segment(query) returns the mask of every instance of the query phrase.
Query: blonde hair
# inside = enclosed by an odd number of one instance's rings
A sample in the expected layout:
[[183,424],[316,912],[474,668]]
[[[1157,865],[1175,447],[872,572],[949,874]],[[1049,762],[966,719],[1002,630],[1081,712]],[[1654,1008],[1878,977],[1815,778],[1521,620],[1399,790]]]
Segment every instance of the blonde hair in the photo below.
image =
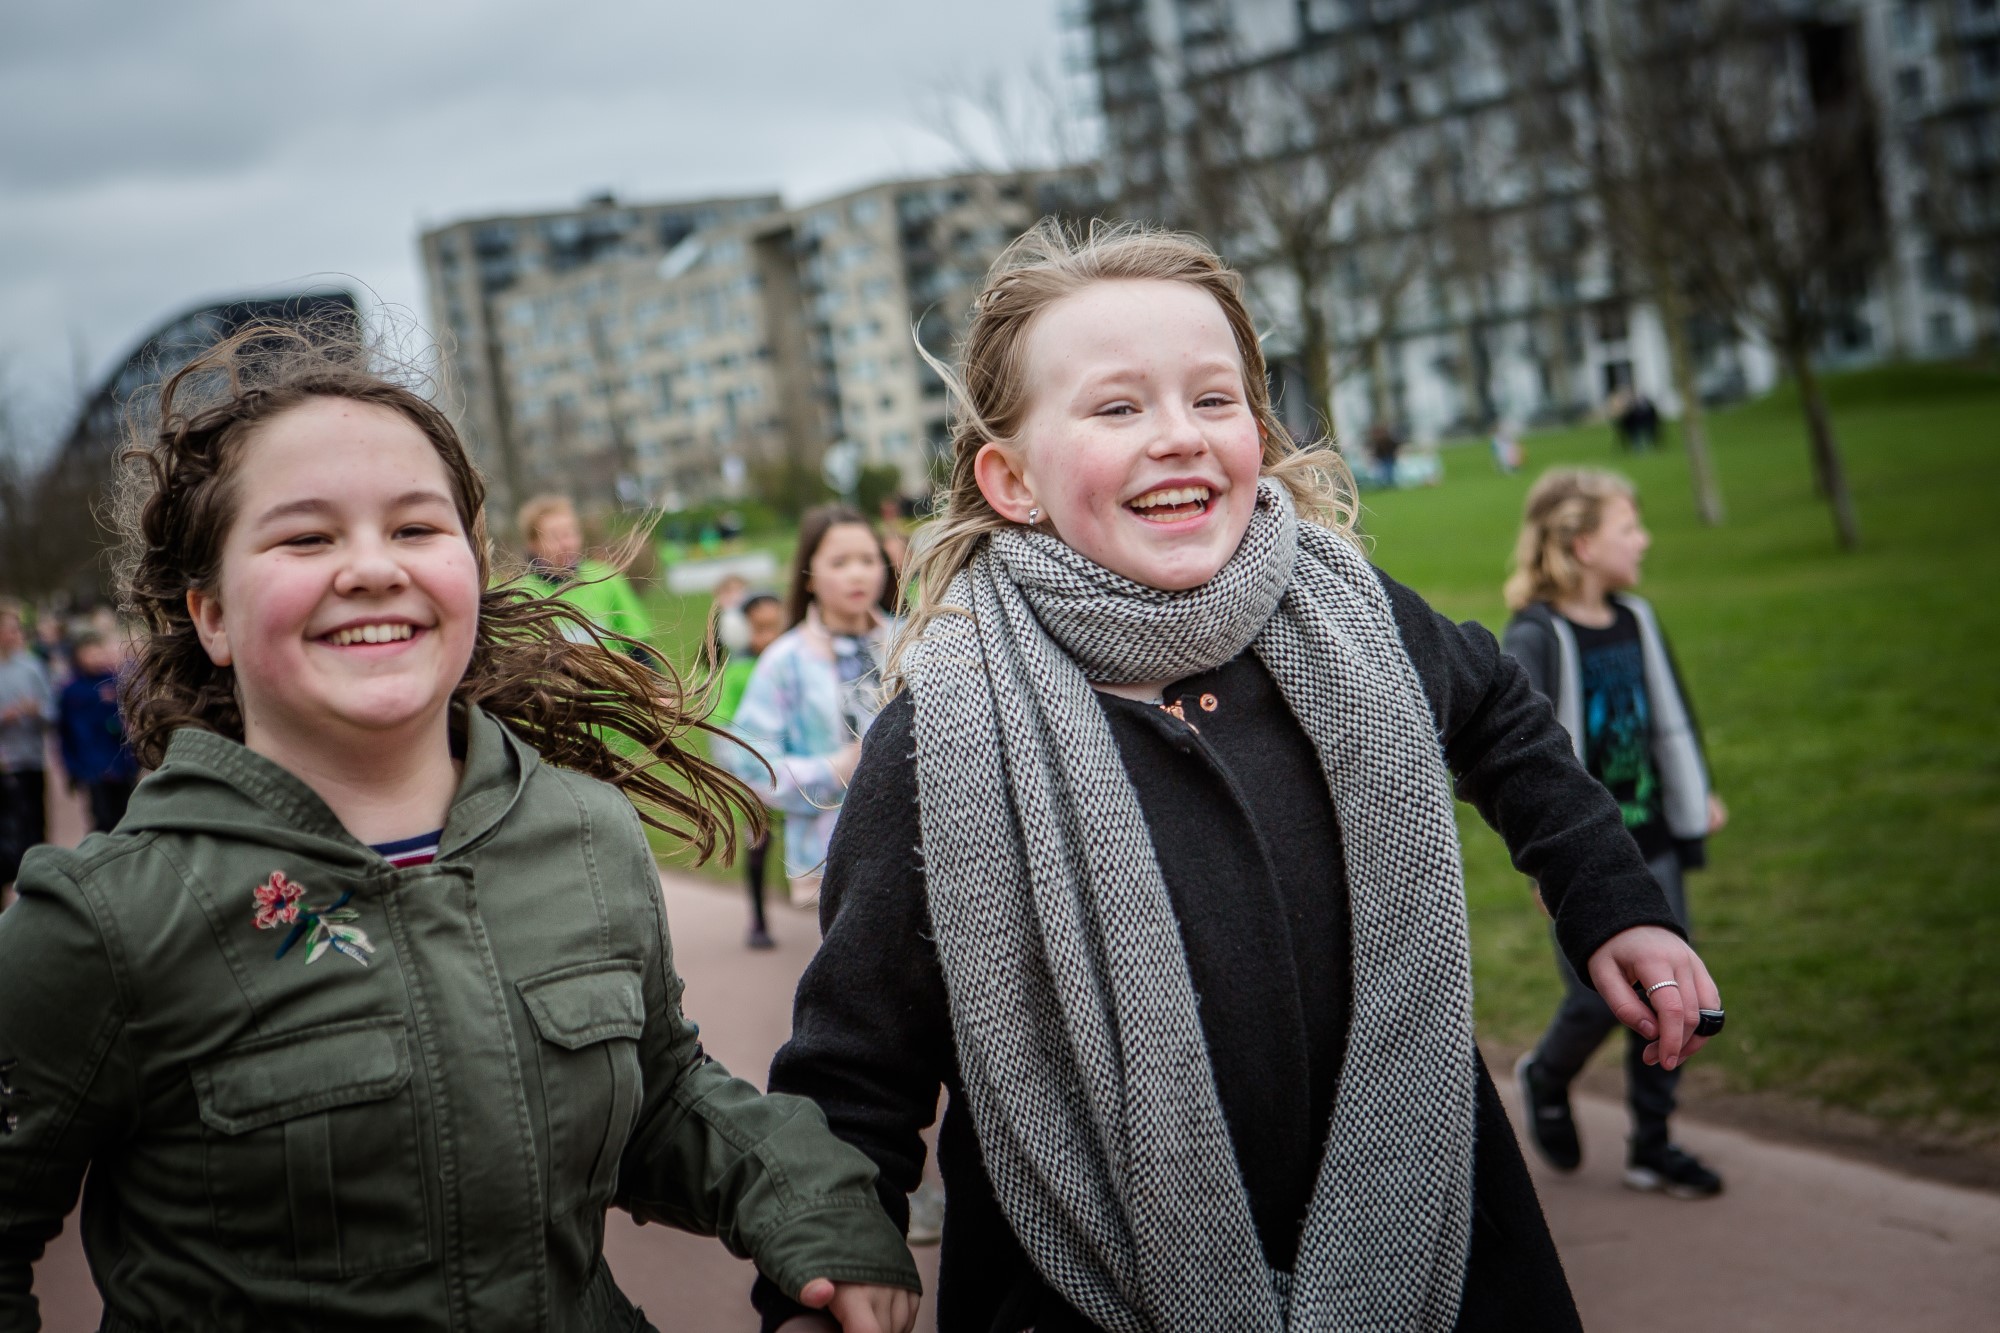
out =
[[1508,608],[1517,611],[1532,603],[1555,601],[1573,593],[1580,585],[1582,574],[1574,554],[1574,541],[1599,530],[1610,502],[1621,497],[1637,505],[1637,491],[1630,479],[1603,469],[1567,468],[1546,471],[1531,488],[1525,501],[1524,518],[1503,592]]
[[1297,445],[1273,410],[1260,340],[1243,298],[1243,280],[1199,237],[1140,224],[1091,222],[1086,232],[1071,231],[1053,219],[1044,219],[1009,245],[990,267],[960,348],[956,373],[918,344],[918,351],[944,381],[952,399],[950,471],[937,515],[916,537],[904,583],[916,590],[915,606],[891,656],[893,665],[937,615],[958,610],[941,602],[953,578],[968,565],[990,534],[1013,525],[988,504],[975,479],[974,460],[985,443],[1017,438],[1033,397],[1027,378],[1027,333],[1043,310],[1097,282],[1143,280],[1184,282],[1209,293],[1223,310],[1243,362],[1246,399],[1263,438],[1263,473],[1289,489],[1301,519],[1351,533],[1358,512],[1353,479],[1340,455],[1325,441]]
[[545,493],[531,498],[520,506],[517,513],[517,527],[522,543],[531,543],[538,538],[541,524],[549,517],[560,512],[568,512],[574,520],[577,516],[574,504],[568,497],[550,493]]

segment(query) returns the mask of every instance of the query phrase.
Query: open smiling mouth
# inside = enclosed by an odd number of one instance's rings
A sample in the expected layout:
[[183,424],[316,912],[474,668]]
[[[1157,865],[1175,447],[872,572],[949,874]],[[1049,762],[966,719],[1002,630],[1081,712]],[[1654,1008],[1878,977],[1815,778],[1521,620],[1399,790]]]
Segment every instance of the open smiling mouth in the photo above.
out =
[[1140,518],[1150,522],[1167,523],[1189,519],[1205,513],[1210,504],[1212,492],[1207,486],[1185,486],[1158,489],[1147,493],[1128,503],[1127,508]]
[[405,623],[382,623],[346,627],[321,637],[321,641],[339,647],[344,647],[359,644],[375,644],[397,642],[413,638],[418,627]]

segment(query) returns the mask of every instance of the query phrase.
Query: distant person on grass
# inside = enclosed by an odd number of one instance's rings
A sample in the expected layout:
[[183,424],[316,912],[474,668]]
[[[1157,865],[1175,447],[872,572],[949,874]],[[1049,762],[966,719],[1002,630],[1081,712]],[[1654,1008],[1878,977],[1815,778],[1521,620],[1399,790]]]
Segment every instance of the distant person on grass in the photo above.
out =
[[531,557],[530,573],[540,595],[557,597],[575,607],[597,625],[630,639],[650,644],[653,627],[649,613],[628,580],[615,566],[585,558],[582,528],[573,503],[566,497],[545,493],[526,502],[517,514],[520,534]]
[[[1700,736],[1673,658],[1650,605],[1632,593],[1651,539],[1641,521],[1634,487],[1618,474],[1590,469],[1559,469],[1546,473],[1532,486],[1505,596],[1514,613],[1503,640],[1570,734],[1578,756],[1619,802],[1625,823],[1684,930],[1690,927],[1682,872],[1705,864],[1705,838],[1727,822],[1723,803],[1710,791]],[[1570,1083],[1619,1022],[1597,991],[1579,980],[1559,946],[1555,955],[1566,993],[1542,1042],[1517,1065],[1534,1140],[1547,1160],[1563,1172],[1576,1169],[1582,1153],[1568,1097]],[[1669,1140],[1668,1120],[1675,1107],[1679,1071],[1642,1061],[1643,1040],[1628,1042],[1626,1079],[1633,1126],[1624,1181],[1631,1188],[1696,1199],[1721,1192],[1721,1177]]]

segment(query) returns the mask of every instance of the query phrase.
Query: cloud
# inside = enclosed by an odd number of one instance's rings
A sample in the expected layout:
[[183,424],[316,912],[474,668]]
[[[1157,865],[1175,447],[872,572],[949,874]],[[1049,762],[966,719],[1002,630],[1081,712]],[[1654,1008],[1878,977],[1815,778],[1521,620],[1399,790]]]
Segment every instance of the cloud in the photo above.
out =
[[566,206],[600,188],[639,198],[779,190],[796,201],[890,176],[950,168],[954,151],[923,122],[941,89],[1054,62],[1063,40],[1053,1],[943,5],[912,0],[774,0],[746,5],[434,0],[287,7],[234,0],[179,6],[86,2],[8,8],[0,23],[0,354],[29,377],[67,378],[71,336],[82,339],[99,374],[163,319],[198,303],[341,273],[423,317],[415,233],[455,217]]

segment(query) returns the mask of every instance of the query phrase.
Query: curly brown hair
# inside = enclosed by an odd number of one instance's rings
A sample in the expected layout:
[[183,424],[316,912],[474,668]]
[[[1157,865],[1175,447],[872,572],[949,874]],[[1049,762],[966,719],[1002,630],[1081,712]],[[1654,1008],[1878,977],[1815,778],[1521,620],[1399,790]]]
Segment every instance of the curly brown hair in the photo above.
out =
[[649,668],[623,650],[646,647],[596,625],[567,603],[493,578],[483,480],[445,412],[411,387],[371,367],[369,352],[353,340],[302,327],[261,326],[240,332],[170,375],[129,428],[114,506],[121,547],[116,573],[121,607],[145,625],[120,693],[128,735],[142,766],[158,766],[174,731],[195,726],[241,741],[243,724],[232,671],[210,661],[189,611],[187,593],[215,586],[225,535],[234,517],[234,483],[245,444],[263,425],[314,398],[344,399],[394,410],[415,425],[437,450],[479,569],[483,590],[473,653],[453,697],[498,717],[549,762],[612,783],[624,792],[646,822],[687,842],[699,858],[735,855],[737,819],[760,833],[763,808],[744,785],[683,742],[690,732],[710,732],[699,697],[664,665]]

